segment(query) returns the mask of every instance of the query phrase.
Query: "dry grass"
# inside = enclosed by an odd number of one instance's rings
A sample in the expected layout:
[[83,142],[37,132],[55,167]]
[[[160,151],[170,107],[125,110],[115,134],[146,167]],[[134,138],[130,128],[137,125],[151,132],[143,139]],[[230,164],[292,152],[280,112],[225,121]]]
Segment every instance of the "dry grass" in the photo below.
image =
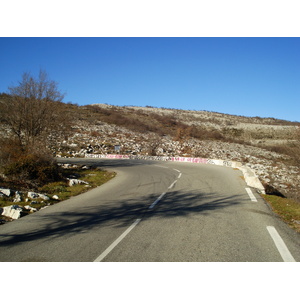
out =
[[[44,200],[40,198],[32,200],[26,202],[26,194],[22,194],[22,202],[13,203],[13,197],[0,197],[0,207],[9,206],[15,204],[19,206],[23,206],[29,205],[34,208],[39,209],[46,206],[55,204],[56,203],[70,198],[70,197],[78,195],[103,184],[116,176],[115,172],[109,172],[104,170],[94,169],[86,170],[76,169],[74,174],[74,170],[65,170],[65,176],[71,176],[84,181],[88,182],[88,185],[82,184],[68,186],[68,182],[66,180],[62,181],[52,182],[45,185],[39,188],[37,192],[47,195],[51,200]],[[0,221],[9,219],[0,215]],[[59,199],[57,200],[51,198],[55,195],[57,195]],[[27,215],[26,211],[23,215]],[[34,201],[34,203],[30,202]]]
[[291,227],[295,229],[296,231],[300,233],[300,203],[292,199],[284,198],[278,196],[272,195],[263,195],[264,199],[270,204],[274,212],[279,215],[281,219],[285,222]]
[[65,200],[73,196],[80,194],[103,184],[111,179],[115,177],[115,173],[102,170],[95,169],[89,170],[84,170],[76,169],[75,174],[73,170],[66,170],[64,175],[68,177],[75,177],[80,180],[88,182],[88,185],[80,184],[72,186],[68,186],[67,182],[56,182],[45,185],[39,188],[40,193],[47,193],[48,196],[52,197],[56,194],[60,200]]

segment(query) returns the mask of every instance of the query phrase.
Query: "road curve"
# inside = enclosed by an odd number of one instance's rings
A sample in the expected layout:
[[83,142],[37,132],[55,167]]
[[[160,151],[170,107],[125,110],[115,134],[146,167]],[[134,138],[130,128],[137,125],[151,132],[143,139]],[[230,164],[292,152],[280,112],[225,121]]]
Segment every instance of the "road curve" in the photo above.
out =
[[264,201],[253,189],[248,189],[240,171],[218,166],[184,163],[129,160],[87,159],[65,159],[60,161],[97,165],[118,172],[117,176],[102,186],[33,214],[7,224],[0,226],[0,261],[122,261],[156,261],[160,262],[173,261],[212,262],[233,261],[300,261],[300,236],[277,218]]

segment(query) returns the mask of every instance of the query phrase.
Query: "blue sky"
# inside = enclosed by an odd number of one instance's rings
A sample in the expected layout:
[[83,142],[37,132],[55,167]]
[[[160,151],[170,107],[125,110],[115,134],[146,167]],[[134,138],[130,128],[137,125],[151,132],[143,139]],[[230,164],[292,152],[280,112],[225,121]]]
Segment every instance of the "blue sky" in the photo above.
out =
[[300,38],[200,38],[163,38],[104,38],[49,38],[11,38],[1,37],[0,42],[0,92],[6,92],[8,86],[16,85],[21,78],[22,72],[29,72],[33,75],[37,75],[40,69],[46,70],[50,78],[58,82],[60,90],[66,94],[64,101],[81,104],[106,103],[116,105],[152,106],[185,109],[214,111],[236,115],[270,117],[300,122]]

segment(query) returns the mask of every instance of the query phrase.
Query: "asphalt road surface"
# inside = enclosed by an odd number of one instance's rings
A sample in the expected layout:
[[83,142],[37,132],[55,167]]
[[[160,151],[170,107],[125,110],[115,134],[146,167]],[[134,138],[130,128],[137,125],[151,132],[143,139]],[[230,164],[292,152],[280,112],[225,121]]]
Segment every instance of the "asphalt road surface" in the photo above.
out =
[[300,261],[300,236],[279,219],[254,189],[248,189],[240,171],[219,166],[185,163],[97,159],[64,159],[63,162],[78,162],[100,166],[118,173],[116,177],[102,186],[33,214],[0,226],[0,261],[27,262],[43,261],[122,262],[232,262],[239,261],[265,262]]

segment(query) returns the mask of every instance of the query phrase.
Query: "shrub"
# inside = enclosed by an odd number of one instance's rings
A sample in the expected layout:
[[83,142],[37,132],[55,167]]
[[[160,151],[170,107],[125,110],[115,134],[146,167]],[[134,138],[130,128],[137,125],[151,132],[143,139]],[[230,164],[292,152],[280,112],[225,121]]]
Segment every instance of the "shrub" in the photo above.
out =
[[9,162],[3,166],[3,174],[10,180],[16,181],[23,185],[30,187],[37,187],[37,186],[61,179],[60,169],[51,156],[44,154],[32,153],[34,154],[22,154],[19,158]]

